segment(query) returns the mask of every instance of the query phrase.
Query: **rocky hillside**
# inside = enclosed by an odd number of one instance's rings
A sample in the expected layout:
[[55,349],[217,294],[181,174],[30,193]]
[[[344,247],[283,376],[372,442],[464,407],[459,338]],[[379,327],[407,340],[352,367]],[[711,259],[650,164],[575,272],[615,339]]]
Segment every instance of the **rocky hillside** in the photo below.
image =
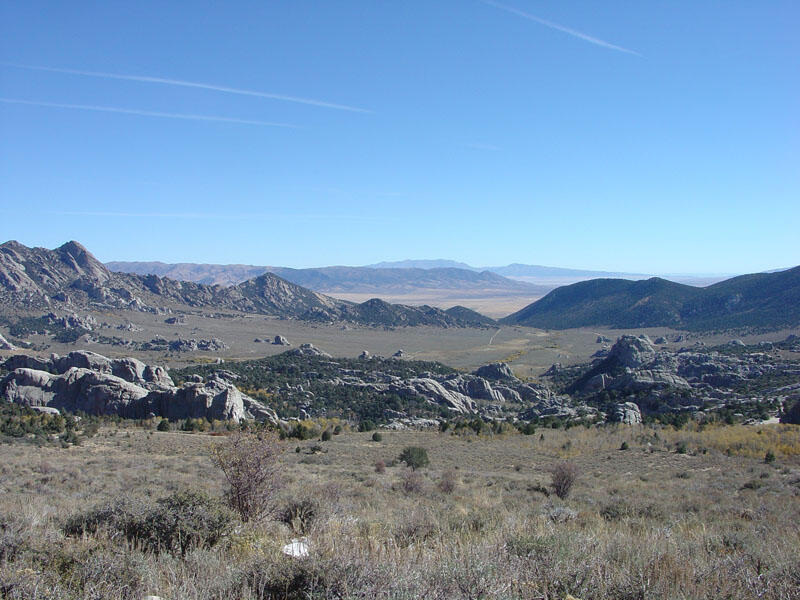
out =
[[[357,359],[335,358],[308,343],[296,349],[260,360],[225,363],[224,368],[237,377],[236,384],[253,392],[254,396],[266,398],[281,418],[302,418],[337,417],[356,422],[370,421],[394,428],[437,425],[440,420],[481,418],[487,420],[529,421],[550,418],[575,419],[579,412],[568,396],[555,394],[545,386],[519,380],[506,364],[498,363],[484,366],[470,374],[458,372],[440,363],[405,360],[363,354]],[[212,377],[219,368],[216,364],[185,368],[174,373],[175,378]],[[580,413],[595,415],[596,411],[586,407]]]
[[633,403],[647,416],[672,423],[677,418],[685,420],[693,415],[697,418],[751,419],[761,420],[775,416],[800,399],[800,338],[792,335],[780,342],[764,342],[749,347],[737,340],[712,348],[700,344],[674,352],[655,344],[646,336],[626,336],[619,338],[613,346],[601,349],[592,363],[567,367],[555,365],[546,373],[545,381],[549,381],[554,390],[570,395],[575,402],[583,402],[600,410],[608,410],[622,403]]
[[0,246],[0,307],[5,311],[13,310],[62,309],[72,311],[77,305],[101,310],[128,309],[157,312],[183,307],[238,311],[317,321],[341,321],[380,326],[415,325],[450,326],[476,326],[474,314],[465,320],[435,308],[393,305],[377,300],[356,304],[336,299],[299,286],[268,272],[231,287],[174,280],[157,276],[111,272],[77,242],[70,242],[54,250],[27,247],[12,240]]
[[793,327],[800,324],[800,266],[786,271],[739,276],[704,288],[694,287],[656,278],[640,281],[616,279],[597,279],[561,287],[519,311],[501,320],[502,323],[552,329],[597,326],[608,326],[620,328],[657,327],[665,326],[693,330],[707,330],[746,327],[774,328]]

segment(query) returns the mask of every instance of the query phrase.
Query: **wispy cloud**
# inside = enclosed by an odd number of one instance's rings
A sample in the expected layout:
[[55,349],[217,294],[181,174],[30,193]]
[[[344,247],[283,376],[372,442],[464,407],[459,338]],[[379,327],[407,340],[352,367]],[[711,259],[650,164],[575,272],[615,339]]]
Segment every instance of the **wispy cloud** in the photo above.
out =
[[232,94],[264,98],[351,112],[368,113],[373,111],[362,108],[314,99],[236,88],[205,83],[150,76],[121,74],[42,66],[7,63],[0,63],[5,66],[31,70],[43,71],[98,78],[123,80],[200,89]]
[[296,125],[285,123],[251,120],[227,117],[161,112],[90,105],[82,105],[34,101],[0,97],[0,102],[10,104],[16,104],[65,109],[70,109],[127,114],[140,116],[175,119],[214,122],[219,122],[285,128],[297,128]]
[[621,52],[638,56],[642,56],[640,53],[605,41],[573,29],[544,19],[511,6],[499,3],[492,0],[480,0],[482,3],[532,21],[540,24],[552,29],[557,30],[592,44]]

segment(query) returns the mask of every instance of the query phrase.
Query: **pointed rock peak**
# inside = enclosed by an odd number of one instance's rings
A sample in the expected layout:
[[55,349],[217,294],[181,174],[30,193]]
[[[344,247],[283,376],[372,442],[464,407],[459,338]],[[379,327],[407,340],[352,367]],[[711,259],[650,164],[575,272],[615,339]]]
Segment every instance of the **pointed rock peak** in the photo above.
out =
[[363,305],[369,307],[389,307],[390,305],[389,303],[379,298],[373,298],[364,302]]
[[72,240],[60,246],[57,250],[61,252],[70,254],[77,259],[78,257],[82,256],[87,255],[91,256],[87,249],[77,241]]
[[69,241],[55,250],[62,258],[68,264],[72,262],[89,275],[105,279],[109,277],[110,273],[105,266],[98,260],[82,245],[76,241]]

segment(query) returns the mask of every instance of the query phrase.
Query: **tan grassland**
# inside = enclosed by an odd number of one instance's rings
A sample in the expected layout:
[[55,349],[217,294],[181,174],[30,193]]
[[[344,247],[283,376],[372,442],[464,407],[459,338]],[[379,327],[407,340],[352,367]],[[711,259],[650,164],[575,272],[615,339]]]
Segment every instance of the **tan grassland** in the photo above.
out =
[[[772,425],[753,427],[735,426],[677,431],[669,427],[611,426],[597,429],[541,430],[529,436],[513,433],[477,437],[474,433],[383,432],[381,442],[372,441],[370,433],[343,432],[326,442],[286,440],[282,463],[287,485],[277,502],[282,506],[308,501],[305,521],[237,525],[214,548],[190,550],[185,556],[153,553],[103,533],[69,538],[60,529],[66,518],[123,495],[130,498],[155,499],[181,489],[196,488],[218,497],[224,489],[223,475],[211,465],[208,448],[222,439],[208,435],[153,431],[143,427],[107,426],[80,447],[56,448],[17,443],[0,447],[0,598],[142,598],[151,593],[168,599],[289,598],[465,598],[586,599],[800,598],[800,427]],[[550,467],[566,459],[580,472],[571,494],[564,501],[547,494]],[[392,461],[409,445],[426,447],[431,465],[412,474]],[[280,546],[299,536],[307,536],[311,555],[303,560],[281,554]],[[763,462],[767,450],[775,452],[775,463]],[[388,465],[383,473],[374,468],[379,460]],[[675,452],[683,442],[686,454]]]

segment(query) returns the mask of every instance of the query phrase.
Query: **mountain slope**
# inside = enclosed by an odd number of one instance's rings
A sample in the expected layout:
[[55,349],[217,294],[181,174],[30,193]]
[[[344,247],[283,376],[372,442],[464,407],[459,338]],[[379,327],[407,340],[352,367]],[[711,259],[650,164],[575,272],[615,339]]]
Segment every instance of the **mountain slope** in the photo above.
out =
[[111,271],[133,273],[144,275],[153,274],[169,278],[207,284],[234,285],[269,271],[293,283],[324,293],[358,293],[382,295],[396,295],[422,290],[482,291],[534,296],[543,294],[553,288],[539,286],[510,279],[491,272],[451,267],[423,268],[382,268],[335,266],[316,268],[297,269],[284,267],[263,267],[248,265],[222,265],[185,263],[169,264],[157,262],[111,262],[106,265]]
[[752,326],[761,327],[795,326],[800,324],[800,266],[777,273],[761,273],[736,277],[705,288],[699,288],[654,278],[643,281],[634,281],[615,279],[597,279],[560,287],[519,311],[501,320],[502,323],[554,329],[593,326],[606,326],[625,328],[666,326],[702,330]]
[[59,308],[73,310],[76,305],[106,310],[122,309],[155,312],[172,307],[208,308],[215,310],[230,310],[317,321],[343,321],[373,325],[387,325],[477,326],[476,317],[463,318],[450,315],[438,309],[389,304],[379,300],[369,301],[360,305],[326,296],[290,282],[272,273],[267,273],[230,287],[174,280],[157,276],[111,272],[77,242],[70,242],[54,250],[27,247],[14,241],[0,245],[0,309],[26,311]]

